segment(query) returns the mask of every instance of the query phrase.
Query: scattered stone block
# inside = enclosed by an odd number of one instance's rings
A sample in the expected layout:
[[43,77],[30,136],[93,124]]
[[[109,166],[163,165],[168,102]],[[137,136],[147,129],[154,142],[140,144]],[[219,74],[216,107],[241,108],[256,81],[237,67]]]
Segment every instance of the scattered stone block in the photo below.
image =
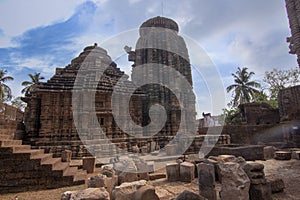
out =
[[95,158],[93,157],[83,157],[83,169],[87,171],[87,173],[93,173],[95,168]]
[[188,162],[184,162],[180,164],[180,180],[183,182],[192,182],[195,177],[195,165],[192,163]]
[[150,161],[148,162],[147,163],[147,169],[149,170],[146,170],[150,173],[153,173],[154,171],[154,161]]
[[155,174],[150,174],[149,176],[149,180],[155,180],[159,179],[166,178],[166,174],[162,173],[153,173]]
[[215,185],[215,169],[214,165],[205,163],[201,163],[197,165],[198,172],[199,186],[210,186],[214,187]]
[[272,159],[274,158],[274,154],[276,149],[274,148],[276,147],[271,146],[267,146],[265,147],[264,148],[264,158],[265,160]]
[[251,182],[251,184],[256,184],[254,185],[261,184],[266,184],[266,181],[264,171],[264,166],[263,164],[249,161],[246,164],[242,165],[242,169],[245,171],[249,178]]
[[121,184],[127,182],[131,182],[138,181],[138,178],[137,173],[125,172],[122,172],[118,173],[118,183]]
[[130,182],[123,183],[119,186],[116,186],[113,191],[112,194],[112,199],[117,200],[133,200],[136,191],[143,186],[147,185],[147,181],[145,180],[141,180],[128,183]]
[[134,161],[135,167],[136,165],[137,172],[139,172],[143,173],[148,172],[148,166],[146,162],[143,162],[139,160],[135,160],[137,161]]
[[282,179],[278,178],[267,178],[267,182],[271,185],[271,192],[274,193],[278,193],[283,191],[285,187],[284,181]]
[[102,166],[100,170],[100,174],[106,175],[107,177],[111,177],[115,176],[115,171],[112,166],[107,165],[103,165],[105,166]]
[[176,163],[180,164],[184,162],[183,161],[182,159],[176,159]]
[[290,160],[291,158],[292,153],[288,151],[276,151],[275,153],[275,157],[273,157],[277,160]]
[[89,178],[88,181],[88,188],[97,188],[104,187],[108,192],[111,197],[112,193],[112,192],[115,186],[117,186],[118,182],[118,176],[108,177],[106,175],[100,174],[101,175],[94,176]]
[[249,199],[249,195],[250,181],[247,175],[238,163],[228,162],[224,162],[226,163],[219,163],[220,174],[221,178],[221,184],[222,190],[221,188],[220,196],[222,200],[227,200],[238,199],[242,200]]
[[141,187],[135,192],[134,197],[133,199],[136,200],[159,200],[159,198],[155,192],[155,188],[153,186],[149,185],[146,185]]
[[250,200],[270,200],[272,199],[271,194],[271,188],[270,184],[266,183],[267,184],[260,184],[256,185],[252,184],[251,185],[249,193]]
[[180,165],[177,163],[170,163],[166,165],[167,179],[169,181],[179,181],[180,179]]
[[300,160],[300,151],[292,151],[292,155],[291,158],[293,159]]
[[62,200],[84,200],[82,199],[91,200],[110,200],[110,198],[108,192],[104,189],[106,188],[100,187],[102,188],[89,188],[84,190],[74,191],[68,191],[62,194],[61,199]]
[[207,198],[206,198],[194,193],[187,190],[185,190],[177,196],[174,200],[207,200]]
[[220,155],[218,156],[209,156],[209,158],[207,160],[211,162],[235,162],[241,164],[245,163],[246,162],[244,158],[240,156],[236,157],[233,155]]
[[232,162],[236,160],[236,157],[233,155],[221,155],[216,158],[220,159],[221,161],[228,162]]
[[72,157],[72,151],[70,150],[64,150],[63,152],[62,150],[61,161],[64,162],[70,162]]
[[215,167],[213,164],[205,163],[200,163],[197,165],[198,173],[199,192],[199,194],[202,196],[208,199],[213,200],[217,199],[217,196],[215,188]]
[[147,180],[148,182],[149,178],[149,173],[148,172],[145,172],[141,173],[137,173],[137,177],[138,179],[136,180]]

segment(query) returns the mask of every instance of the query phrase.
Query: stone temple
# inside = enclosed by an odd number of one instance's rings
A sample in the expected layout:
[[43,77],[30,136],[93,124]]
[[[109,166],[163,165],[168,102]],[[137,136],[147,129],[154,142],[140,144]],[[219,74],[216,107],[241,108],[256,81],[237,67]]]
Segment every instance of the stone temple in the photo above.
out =
[[[73,151],[72,158],[78,158],[90,155],[78,134],[78,130],[85,133],[84,139],[89,144],[96,140],[102,152],[107,152],[107,156],[118,153],[119,149],[103,140],[103,136],[96,131],[91,134],[92,127],[99,123],[107,138],[118,147],[127,151],[133,151],[132,146],[137,146],[145,152],[150,152],[163,147],[174,137],[179,129],[185,134],[197,134],[191,131],[196,125],[195,96],[179,89],[185,82],[192,87],[192,81],[191,68],[187,48],[183,39],[178,33],[179,29],[177,23],[170,19],[162,17],[155,17],[144,22],[139,29],[140,36],[136,44],[135,51],[127,46],[128,59],[133,62],[132,67],[131,82],[126,74],[117,67],[105,49],[96,45],[86,47],[80,55],[72,60],[65,68],[57,68],[55,75],[46,82],[35,86],[34,90],[23,99],[27,104],[24,116],[25,131],[24,142],[31,145],[35,148],[42,148],[58,157],[64,149]],[[157,134],[153,135],[147,128],[136,131],[132,128],[133,133],[143,136],[136,138],[121,129],[112,114],[112,99],[113,91],[117,88],[125,95],[133,92],[129,102],[130,119],[137,125],[146,126],[152,122],[150,108],[154,105],[159,104],[164,107],[166,115],[166,122]],[[95,97],[94,102],[97,119],[90,117],[87,113],[92,112],[87,109],[89,98],[82,93],[72,100],[72,92],[76,78],[84,80],[89,79],[86,87],[94,86]],[[120,101],[119,108],[115,108],[120,119],[127,117],[126,112],[121,108],[127,104]],[[78,119],[74,119],[72,107],[74,102],[82,112]],[[172,82],[175,91],[171,91],[165,85],[172,80],[177,80]],[[228,137],[225,135],[220,138],[220,143],[229,143]],[[80,66],[89,66],[87,71],[79,74]],[[138,87],[134,84],[145,81],[151,83]],[[203,141],[205,137],[197,135],[195,141]],[[74,120],[80,123],[79,127],[75,127]],[[122,79],[122,84],[117,87],[117,82]],[[180,81],[180,75],[186,82]],[[102,69],[103,75],[98,74]],[[156,84],[158,80],[162,85]]]

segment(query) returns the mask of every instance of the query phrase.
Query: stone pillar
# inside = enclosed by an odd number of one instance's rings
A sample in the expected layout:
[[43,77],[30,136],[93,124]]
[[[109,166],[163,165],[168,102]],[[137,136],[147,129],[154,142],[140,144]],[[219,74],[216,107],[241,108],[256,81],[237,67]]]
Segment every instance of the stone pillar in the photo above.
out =
[[87,173],[92,173],[94,172],[95,164],[95,158],[93,157],[84,157],[83,160],[83,169],[87,171]]
[[195,177],[195,168],[194,164],[188,162],[184,162],[180,164],[180,180],[184,182],[190,182],[188,183],[192,182],[192,181]]
[[199,194],[204,197],[211,200],[216,200],[217,198],[217,194],[215,188],[215,168],[213,164],[201,163],[197,165],[198,175],[199,190]]
[[147,163],[147,170],[149,173],[153,173],[154,171],[154,161],[150,161],[148,162]]
[[64,162],[70,162],[72,157],[72,151],[70,150],[64,150],[63,152],[62,150],[61,161]]
[[167,179],[169,181],[178,181],[180,178],[180,165],[177,163],[170,163],[166,165]]

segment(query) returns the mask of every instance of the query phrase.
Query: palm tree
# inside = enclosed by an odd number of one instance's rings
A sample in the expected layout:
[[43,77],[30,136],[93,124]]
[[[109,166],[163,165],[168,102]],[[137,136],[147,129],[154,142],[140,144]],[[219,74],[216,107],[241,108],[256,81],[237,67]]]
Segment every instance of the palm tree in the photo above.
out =
[[260,84],[254,81],[251,81],[252,76],[256,73],[252,72],[247,72],[248,68],[243,66],[242,70],[239,66],[235,74],[231,73],[234,78],[234,84],[231,85],[226,88],[227,92],[234,90],[234,92],[233,107],[235,107],[239,105],[239,104],[246,103],[250,102],[253,98],[255,93],[259,92],[257,89],[261,87]]
[[11,90],[5,83],[5,82],[14,80],[14,78],[10,76],[5,75],[7,74],[7,70],[0,70],[0,106],[4,101],[9,100],[12,98],[11,91]]
[[38,84],[39,82],[40,84],[40,80],[42,80],[45,78],[39,75],[41,74],[36,72],[33,74],[28,74],[29,78],[30,76],[31,81],[26,81],[22,82],[22,86],[25,86],[24,90],[23,88],[21,92],[26,94],[30,93],[34,85]]

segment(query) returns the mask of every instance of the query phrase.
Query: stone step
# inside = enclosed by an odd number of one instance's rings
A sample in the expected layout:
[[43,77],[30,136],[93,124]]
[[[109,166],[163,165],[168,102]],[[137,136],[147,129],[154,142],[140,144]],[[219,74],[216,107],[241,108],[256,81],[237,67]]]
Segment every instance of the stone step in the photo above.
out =
[[61,162],[57,164],[56,164],[54,168],[51,170],[58,171],[63,171],[63,172],[67,170],[69,166],[69,163],[67,162]]
[[29,145],[14,145],[10,147],[14,148],[13,149],[13,152],[17,152],[22,151],[31,150],[31,146]]
[[74,176],[78,170],[78,168],[76,167],[69,167],[64,171],[63,176]]
[[0,134],[0,138],[1,142],[3,140],[8,140],[12,137],[10,135],[6,135]]
[[79,171],[78,169],[75,175],[74,176],[74,180],[73,178],[74,182],[82,182],[82,184],[85,183],[85,182],[87,175],[86,171],[81,169]]
[[39,149],[35,150],[33,149],[29,149],[31,150],[19,150],[12,153],[15,154],[29,154],[30,156],[30,157],[42,154],[44,154],[44,150],[43,149]]
[[51,165],[52,166],[52,170],[55,169],[56,165],[60,164],[61,162],[61,158],[50,158],[40,163],[43,165]]
[[54,158],[52,153],[45,154],[43,149],[31,149],[31,145],[21,145],[22,141],[15,140],[10,140],[6,138],[2,141],[0,141],[0,154],[2,159],[7,159],[9,163],[8,166],[4,166],[4,170],[1,172],[7,172],[9,176],[6,177],[16,177],[16,173],[18,173],[21,182],[19,182],[10,178],[0,179],[0,194],[7,185],[10,187],[13,186],[12,190],[4,190],[8,191],[15,192],[20,188],[20,191],[33,190],[43,189],[48,188],[55,188],[68,186],[75,185],[85,184],[85,182],[87,175],[86,171],[80,170],[76,167],[70,167],[68,162],[61,162],[61,158]]
[[19,145],[17,146],[22,145],[22,140],[4,140],[0,141],[0,146],[4,147],[8,147],[17,145]]
[[45,154],[41,153],[43,154],[31,155],[30,159],[40,159],[41,161],[42,162],[43,162],[51,158],[53,158],[53,154],[52,153],[46,154]]

